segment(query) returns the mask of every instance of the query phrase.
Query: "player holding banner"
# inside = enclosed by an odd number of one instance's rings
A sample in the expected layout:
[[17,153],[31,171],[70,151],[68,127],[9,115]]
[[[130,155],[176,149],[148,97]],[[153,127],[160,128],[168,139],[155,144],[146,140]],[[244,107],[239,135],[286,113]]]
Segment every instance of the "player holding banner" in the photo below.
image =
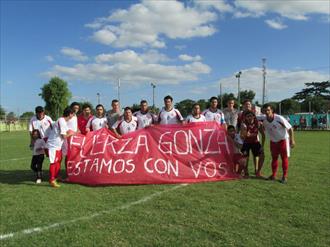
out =
[[63,149],[63,144],[66,140],[66,138],[74,134],[74,132],[68,128],[67,123],[74,115],[73,111],[70,107],[66,107],[63,113],[63,117],[60,117],[54,124],[52,130],[49,135],[47,142],[47,147],[49,150],[49,154],[50,166],[49,170],[50,174],[49,182],[51,186],[56,188],[61,186],[56,182],[60,169],[62,159],[63,155],[62,153]]
[[282,160],[282,164],[283,174],[282,179],[279,181],[282,183],[287,183],[288,167],[289,163],[288,158],[290,155],[290,146],[292,149],[295,145],[295,141],[294,138],[293,129],[289,122],[283,117],[274,113],[274,110],[272,106],[266,103],[263,107],[263,112],[266,114],[259,119],[263,121],[263,125],[267,134],[269,135],[270,141],[270,147],[272,158],[272,174],[269,178],[269,180],[275,180],[278,167],[278,156],[280,155]]

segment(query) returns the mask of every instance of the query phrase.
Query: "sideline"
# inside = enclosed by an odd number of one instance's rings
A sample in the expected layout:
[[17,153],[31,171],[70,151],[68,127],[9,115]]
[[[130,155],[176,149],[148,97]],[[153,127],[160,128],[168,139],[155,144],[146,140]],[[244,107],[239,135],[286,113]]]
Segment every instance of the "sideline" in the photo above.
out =
[[1,162],[14,161],[27,159],[32,157],[32,155],[28,157],[16,158],[10,159],[0,160],[0,164]]
[[56,223],[46,226],[40,227],[36,227],[23,230],[17,232],[13,232],[5,234],[1,234],[0,236],[0,240],[4,240],[7,239],[24,235],[27,235],[36,232],[42,232],[50,229],[59,227],[80,221],[93,219],[93,218],[106,214],[110,214],[115,211],[120,210],[128,209],[133,206],[136,205],[149,201],[154,198],[163,194],[183,187],[189,185],[187,184],[181,184],[176,186],[175,186],[165,190],[157,192],[148,196],[144,197],[139,200],[120,206],[114,208],[110,210],[105,210],[91,215],[85,216],[70,220]]

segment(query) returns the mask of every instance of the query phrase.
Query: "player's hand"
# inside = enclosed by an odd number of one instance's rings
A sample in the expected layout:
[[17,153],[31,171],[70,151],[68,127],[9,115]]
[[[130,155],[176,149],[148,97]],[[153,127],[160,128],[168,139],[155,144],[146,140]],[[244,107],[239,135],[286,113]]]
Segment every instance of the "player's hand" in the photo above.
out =
[[295,141],[294,140],[290,140],[290,144],[291,148],[294,148],[295,146]]
[[116,134],[116,136],[119,140],[122,136],[120,134]]

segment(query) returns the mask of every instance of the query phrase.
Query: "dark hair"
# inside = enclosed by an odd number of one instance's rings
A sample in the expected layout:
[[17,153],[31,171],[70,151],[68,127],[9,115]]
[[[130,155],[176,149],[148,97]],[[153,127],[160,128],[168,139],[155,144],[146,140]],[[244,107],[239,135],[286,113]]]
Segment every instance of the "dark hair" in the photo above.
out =
[[168,100],[169,99],[170,99],[172,103],[173,99],[170,95],[168,95],[164,97],[164,101]]
[[198,103],[194,103],[192,107],[193,109],[195,106],[199,106],[200,108],[200,104]]
[[140,104],[143,104],[148,102],[145,100],[141,100]]
[[72,102],[70,106],[72,108],[75,106],[79,106],[80,109],[80,104],[77,102]]
[[37,129],[33,129],[32,131],[32,135],[36,132],[38,134],[38,138],[41,139],[41,135],[39,130]]
[[91,104],[87,103],[84,103],[82,106],[82,108],[83,110],[87,108],[93,109],[92,108]]
[[117,103],[118,102],[119,104],[119,100],[115,99],[112,100],[112,105],[113,103]]
[[270,107],[270,108],[274,113],[274,107],[270,104],[267,103],[263,105],[262,108],[262,109],[266,109],[266,108]]
[[229,101],[234,101],[235,104],[235,99],[234,98],[230,98],[227,100],[227,104]]
[[251,111],[247,110],[248,111],[244,111],[243,115],[245,116],[250,115],[255,116],[255,113]]
[[44,108],[41,106],[37,106],[35,109],[35,113],[39,113],[44,112]]
[[103,105],[102,104],[98,104],[95,108],[96,109],[100,107],[102,107],[103,110],[105,110]]
[[73,114],[73,111],[71,107],[66,107],[63,112],[63,117],[67,117],[71,115],[69,114]]
[[217,100],[218,102],[218,98],[214,96],[210,98],[209,100],[210,104],[213,100]]
[[252,103],[253,102],[249,99],[245,99],[243,102],[243,105],[248,102]]
[[227,130],[229,130],[234,129],[235,131],[235,127],[232,125],[228,125]]
[[125,106],[124,111],[126,111],[130,110],[132,113],[132,108],[130,107],[126,107]]

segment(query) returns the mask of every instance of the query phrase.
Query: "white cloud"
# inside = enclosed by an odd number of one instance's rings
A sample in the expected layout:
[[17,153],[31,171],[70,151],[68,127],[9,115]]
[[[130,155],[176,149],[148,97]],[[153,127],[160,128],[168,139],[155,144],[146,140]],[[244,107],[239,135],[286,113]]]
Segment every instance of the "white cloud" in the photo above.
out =
[[[296,71],[285,70],[267,69],[266,82],[267,96],[268,100],[278,100],[290,97],[292,97],[294,93],[304,88],[304,83],[316,81],[322,81],[329,80],[329,75],[315,71],[307,70],[294,70]],[[261,99],[262,95],[262,72],[261,68],[254,67],[248,69],[242,70],[242,74],[240,79],[241,85],[241,90],[252,90],[256,92],[256,99]],[[222,85],[223,89],[227,92],[232,92],[237,94],[237,80],[235,77],[235,73],[229,77],[224,78],[219,81]]]
[[72,48],[67,47],[64,47],[61,49],[61,53],[66,56],[67,56],[76,61],[84,61],[88,60],[88,57],[83,54],[80,50]]
[[46,55],[48,56],[45,56],[46,61],[51,62],[55,61],[54,60],[54,58],[50,55]]
[[198,56],[190,56],[186,54],[181,54],[180,56],[179,54],[179,59],[183,61],[200,61],[202,59],[201,56],[197,55]]
[[283,24],[281,20],[277,19],[268,19],[270,20],[265,20],[265,23],[269,26],[274,29],[281,30],[287,28],[287,25]]
[[91,81],[98,81],[113,82],[119,78],[132,84],[138,84],[141,82],[147,82],[154,81],[158,84],[177,84],[184,81],[194,81],[198,80],[199,76],[203,74],[210,74],[211,69],[208,65],[195,61],[180,66],[176,65],[160,64],[162,62],[172,61],[165,55],[153,50],[140,54],[132,50],[125,50],[120,52],[105,54],[101,54],[95,57],[96,63],[82,64],[77,64],[74,66],[66,66],[56,65],[51,68],[53,69],[43,74],[49,77],[58,75],[71,80]]
[[251,16],[262,16],[268,13],[275,13],[283,17],[294,20],[307,20],[311,14],[330,15],[330,2],[327,0],[300,1],[295,0],[277,1],[271,1],[249,0],[236,0],[234,4],[235,4],[237,10],[244,10],[240,12],[242,15]]
[[13,84],[13,81],[9,80],[6,80],[5,83],[8,84]]
[[[100,29],[93,33],[92,38],[93,40],[106,45],[111,45],[115,47],[143,47],[148,46],[156,48],[162,48],[166,46],[164,39],[166,37],[172,39],[182,39],[196,37],[204,37],[212,35],[217,31],[211,23],[217,19],[217,13],[201,8],[185,6],[184,3],[176,1],[143,1],[140,3],[131,5],[128,9],[119,9],[113,12],[110,16],[96,19],[93,23],[87,24],[85,26]],[[221,8],[219,0],[218,8]]]
[[233,7],[229,4],[225,2],[227,1],[221,0],[194,0],[195,5],[203,9],[206,9],[213,8],[219,11],[220,12],[231,12],[233,11]]

